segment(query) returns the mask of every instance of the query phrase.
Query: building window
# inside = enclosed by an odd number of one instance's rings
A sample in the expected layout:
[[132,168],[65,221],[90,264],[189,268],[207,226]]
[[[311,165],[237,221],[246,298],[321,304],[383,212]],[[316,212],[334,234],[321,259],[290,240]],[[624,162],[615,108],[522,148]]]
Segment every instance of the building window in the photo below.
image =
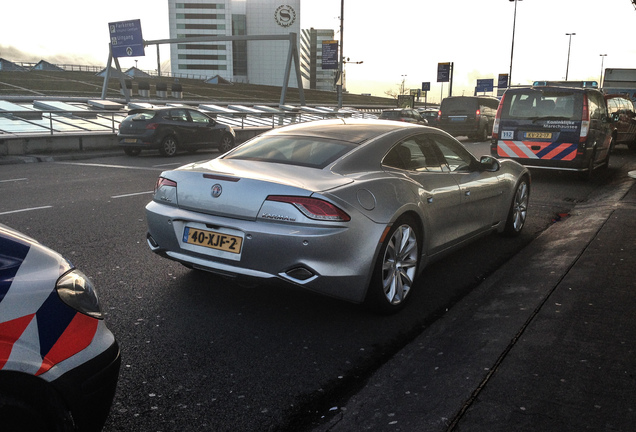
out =
[[176,3],[175,7],[178,9],[225,9],[225,5],[223,4],[198,3]]

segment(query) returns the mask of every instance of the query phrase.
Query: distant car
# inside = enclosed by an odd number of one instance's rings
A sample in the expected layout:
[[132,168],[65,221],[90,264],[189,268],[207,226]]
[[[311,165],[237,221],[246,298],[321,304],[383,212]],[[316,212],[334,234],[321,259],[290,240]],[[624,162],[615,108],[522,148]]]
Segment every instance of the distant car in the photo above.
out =
[[120,364],[120,352],[116,340],[104,322],[97,295],[91,281],[62,256],[21,233],[0,224],[0,430],[14,431],[101,431],[110,409],[117,383]]
[[427,120],[428,125],[431,126],[436,126],[438,121],[439,110],[438,109],[430,108],[425,108],[427,109],[421,108],[423,109],[418,109],[419,112],[422,117]]
[[455,139],[438,129],[406,123],[378,120],[335,119],[303,123],[266,132],[220,157],[162,173],[157,182],[153,199],[146,207],[148,245],[155,253],[191,268],[235,277],[277,280],[356,303],[366,302],[372,309],[388,313],[399,310],[408,297],[417,274],[430,262],[482,235],[497,231],[517,236],[525,225],[530,187],[530,173],[515,161],[500,161],[487,155],[478,160]]
[[194,151],[201,148],[217,148],[224,153],[235,146],[235,132],[231,127],[220,123],[203,112],[193,108],[181,107],[159,107],[157,108],[143,108],[130,110],[128,116],[120,123],[118,135],[119,144],[129,156],[136,156],[144,149],[158,149],[163,156],[173,156],[180,150]]
[[437,126],[443,130],[454,136],[467,136],[471,139],[481,141],[486,141],[491,134],[499,102],[498,98],[486,96],[454,96],[443,99],[441,103],[438,118]]
[[397,108],[395,109],[391,109],[383,110],[380,114],[379,119],[387,120],[391,120],[424,125],[428,124],[427,120],[421,116],[417,110],[408,108]]
[[616,95],[606,95],[605,98],[609,115],[611,119],[611,127],[613,128],[612,143],[612,147],[617,144],[626,144],[630,150],[636,150],[636,115],[633,103],[627,96]]

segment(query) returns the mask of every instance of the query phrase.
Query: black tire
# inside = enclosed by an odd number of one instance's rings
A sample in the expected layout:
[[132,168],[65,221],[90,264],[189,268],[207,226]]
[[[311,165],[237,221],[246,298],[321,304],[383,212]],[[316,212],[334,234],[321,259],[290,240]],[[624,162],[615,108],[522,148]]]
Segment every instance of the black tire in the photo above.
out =
[[503,233],[505,236],[512,237],[518,236],[522,231],[526,221],[529,201],[530,189],[529,182],[527,177],[523,177],[515,187],[515,192],[512,199],[505,226]]
[[[0,416],[3,432],[70,432],[75,431],[75,426],[69,413],[62,408],[57,398],[54,400],[50,399],[51,395],[46,391],[32,397],[28,398],[15,394],[0,394]],[[18,391],[15,393],[22,393]]]
[[235,141],[234,137],[230,134],[229,133],[225,133],[222,137],[218,148],[221,153],[225,153],[230,150],[235,146]]
[[627,146],[629,150],[636,151],[636,141],[632,142],[627,143]]
[[478,139],[482,142],[487,141],[488,137],[488,127],[487,125],[483,127],[483,128],[479,133],[479,137]]
[[159,148],[159,151],[162,156],[171,157],[175,156],[178,150],[178,142],[175,136],[169,135],[163,139]]
[[131,156],[137,156],[140,154],[141,150],[142,149],[136,148],[124,148],[124,151],[126,155]]
[[419,226],[411,216],[401,216],[391,227],[382,245],[375,265],[365,301],[366,306],[375,312],[383,314],[394,314],[403,308],[412,290],[414,280],[417,275],[421,250],[421,236]]
[[594,173],[595,163],[594,163],[596,156],[596,150],[594,150],[588,162],[588,165],[586,170],[580,173],[580,175],[581,179],[586,180],[588,181],[592,179]]

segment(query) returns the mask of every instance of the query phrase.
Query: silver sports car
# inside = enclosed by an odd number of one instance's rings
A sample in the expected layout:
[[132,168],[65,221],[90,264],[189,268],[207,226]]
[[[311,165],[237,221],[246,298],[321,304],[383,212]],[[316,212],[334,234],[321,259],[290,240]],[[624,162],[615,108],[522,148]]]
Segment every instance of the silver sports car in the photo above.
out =
[[416,277],[428,263],[478,237],[495,231],[511,235],[519,235],[525,223],[530,189],[530,172],[517,162],[485,156],[478,161],[454,138],[438,129],[398,122],[375,120],[335,119],[298,124],[269,131],[215,159],[163,172],[157,182],[153,200],[147,205],[148,243],[152,251],[188,267],[239,278],[277,279],[328,295],[358,303],[366,302],[376,310],[389,313],[400,309],[408,297]]

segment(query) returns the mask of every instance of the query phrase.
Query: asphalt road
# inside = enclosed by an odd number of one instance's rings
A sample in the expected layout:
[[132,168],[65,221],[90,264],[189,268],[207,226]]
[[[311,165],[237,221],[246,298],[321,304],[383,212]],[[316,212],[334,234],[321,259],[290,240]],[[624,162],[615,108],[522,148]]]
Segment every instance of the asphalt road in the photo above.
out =
[[[577,203],[586,201],[595,191],[611,182],[636,155],[618,146],[608,169],[588,183],[570,174],[534,172],[528,223],[522,236],[512,239],[491,235],[432,265],[420,278],[408,307],[395,316],[374,316],[360,307],[289,287],[273,286],[240,286],[216,276],[198,273],[152,254],[145,243],[144,205],[150,200],[154,182],[161,171],[190,161],[216,156],[211,152],[166,159],[150,152],[134,159],[123,155],[73,162],[52,162],[0,166],[0,221],[33,237],[65,255],[95,281],[109,325],[121,344],[123,361],[118,389],[105,431],[146,431],[225,430],[229,431],[308,430],[330,413],[325,401],[343,400],[358,390],[371,373],[456,302],[552,223],[556,223]],[[477,155],[488,153],[487,144],[464,143]]]

